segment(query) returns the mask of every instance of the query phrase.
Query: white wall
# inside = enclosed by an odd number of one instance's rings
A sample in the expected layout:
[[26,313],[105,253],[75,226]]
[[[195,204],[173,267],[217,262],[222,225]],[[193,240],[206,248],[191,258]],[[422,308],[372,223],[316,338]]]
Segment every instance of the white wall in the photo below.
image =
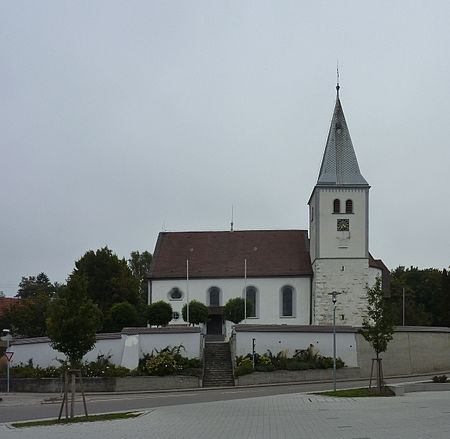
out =
[[[263,354],[270,350],[274,355],[283,350],[287,350],[289,358],[294,354],[296,349],[307,349],[311,343],[318,350],[321,355],[333,357],[333,343],[332,332],[327,333],[319,332],[260,332],[256,331],[252,332],[244,332],[236,331],[235,337],[236,343],[236,355],[239,356],[245,355],[252,352],[252,338],[255,338],[256,345],[255,349],[257,353]],[[342,359],[348,367],[357,366],[357,354],[355,333],[350,332],[342,333],[336,333],[336,355]]]
[[[111,356],[110,360],[113,364],[133,369],[137,367],[139,359],[146,353],[151,353],[154,349],[161,350],[167,346],[174,347],[181,344],[186,348],[179,353],[184,356],[190,358],[200,358],[201,332],[184,332],[180,328],[175,332],[145,333],[149,329],[143,328],[143,334],[123,334],[114,338],[99,338],[93,349],[83,357],[83,361],[95,361],[99,355]],[[53,349],[46,338],[19,340],[9,348],[14,354],[11,361],[11,366],[16,366],[20,363],[27,363],[31,358],[34,366],[46,367],[51,366],[60,366],[58,359],[65,360],[65,355]]]
[[[319,206],[319,252],[318,257],[323,258],[361,258],[368,257],[366,248],[368,231],[367,228],[366,189],[320,189]],[[337,231],[337,218],[349,219],[349,232]],[[353,200],[353,214],[345,214],[345,204],[347,199]],[[333,214],[333,203],[334,199],[340,199],[341,213],[337,214]],[[343,237],[348,239],[342,241]]]
[[[256,318],[249,318],[247,322],[270,324],[296,324],[307,325],[310,321],[310,277],[279,277],[277,278],[247,278],[247,286],[255,286],[259,293],[259,304]],[[208,305],[208,289],[213,286],[221,288],[221,307],[231,298],[243,297],[244,285],[244,278],[233,279],[190,279],[189,284],[189,300],[197,300]],[[174,311],[181,313],[182,308],[187,299],[186,294],[187,286],[186,279],[181,280],[152,280],[152,302],[163,300],[170,303]],[[286,285],[293,286],[295,293],[294,305],[295,309],[294,317],[281,317],[280,302],[280,294],[281,288]],[[178,287],[183,293],[183,300],[170,300],[169,293],[173,287]],[[181,319],[170,323],[183,323],[182,317]]]

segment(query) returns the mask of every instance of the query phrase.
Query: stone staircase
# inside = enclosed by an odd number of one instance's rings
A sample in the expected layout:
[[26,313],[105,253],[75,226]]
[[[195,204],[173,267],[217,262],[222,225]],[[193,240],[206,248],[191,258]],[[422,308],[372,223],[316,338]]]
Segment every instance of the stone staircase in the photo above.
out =
[[204,366],[203,387],[211,387],[234,386],[231,358],[229,342],[207,342],[205,343],[204,356]]

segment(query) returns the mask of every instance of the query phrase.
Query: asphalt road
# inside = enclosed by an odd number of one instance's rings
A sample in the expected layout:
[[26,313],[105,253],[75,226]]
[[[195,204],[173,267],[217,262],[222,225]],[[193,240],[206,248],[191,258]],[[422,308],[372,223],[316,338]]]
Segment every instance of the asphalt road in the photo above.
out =
[[[198,403],[206,403],[214,401],[242,399],[263,396],[319,391],[332,389],[332,383],[326,382],[301,384],[277,385],[261,387],[206,389],[189,391],[150,393],[121,393],[87,394],[87,402],[89,414],[120,411],[151,409],[156,407]],[[29,400],[18,401],[15,405],[8,404],[8,395],[3,394],[4,402],[0,402],[0,423],[25,420],[49,418],[54,418],[58,416],[60,405],[60,401],[42,403],[39,401],[49,395],[44,395],[40,398]],[[368,379],[363,380],[338,382],[337,388],[359,387],[368,386]],[[418,381],[430,378],[430,374],[425,376],[389,379],[385,381],[390,383],[412,381]],[[82,402],[77,400],[75,413],[82,414]]]

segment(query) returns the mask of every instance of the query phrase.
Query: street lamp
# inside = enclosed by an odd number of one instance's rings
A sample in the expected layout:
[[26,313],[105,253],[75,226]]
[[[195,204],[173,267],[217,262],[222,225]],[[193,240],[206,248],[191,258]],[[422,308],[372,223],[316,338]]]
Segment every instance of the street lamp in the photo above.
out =
[[10,385],[10,363],[8,355],[9,354],[9,350],[10,342],[12,339],[12,337],[9,329],[3,329],[4,336],[0,338],[2,341],[6,341],[7,346],[6,347],[7,367],[7,393],[9,393]]
[[332,299],[333,307],[333,389],[335,393],[336,391],[336,309],[337,295],[341,294],[341,293],[334,291],[330,293],[327,294],[331,295]]

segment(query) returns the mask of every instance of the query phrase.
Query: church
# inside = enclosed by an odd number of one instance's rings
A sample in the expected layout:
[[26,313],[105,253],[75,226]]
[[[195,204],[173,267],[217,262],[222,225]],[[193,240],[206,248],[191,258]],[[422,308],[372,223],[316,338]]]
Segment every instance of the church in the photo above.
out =
[[333,305],[330,293],[337,291],[336,324],[343,326],[360,327],[367,304],[366,289],[375,283],[377,276],[382,278],[384,292],[388,290],[389,272],[381,260],[373,258],[369,251],[369,185],[361,173],[340,100],[338,83],[336,101],[318,179],[309,199],[309,230],[273,230],[161,232],[158,237],[149,276],[149,303],[161,300],[169,302],[174,310],[172,324],[184,324],[181,311],[184,304],[195,299],[208,306],[209,320],[206,326],[206,334],[229,336],[232,323],[224,320],[223,307],[230,298],[243,297],[250,306],[243,323],[262,325],[331,325],[333,316]]

